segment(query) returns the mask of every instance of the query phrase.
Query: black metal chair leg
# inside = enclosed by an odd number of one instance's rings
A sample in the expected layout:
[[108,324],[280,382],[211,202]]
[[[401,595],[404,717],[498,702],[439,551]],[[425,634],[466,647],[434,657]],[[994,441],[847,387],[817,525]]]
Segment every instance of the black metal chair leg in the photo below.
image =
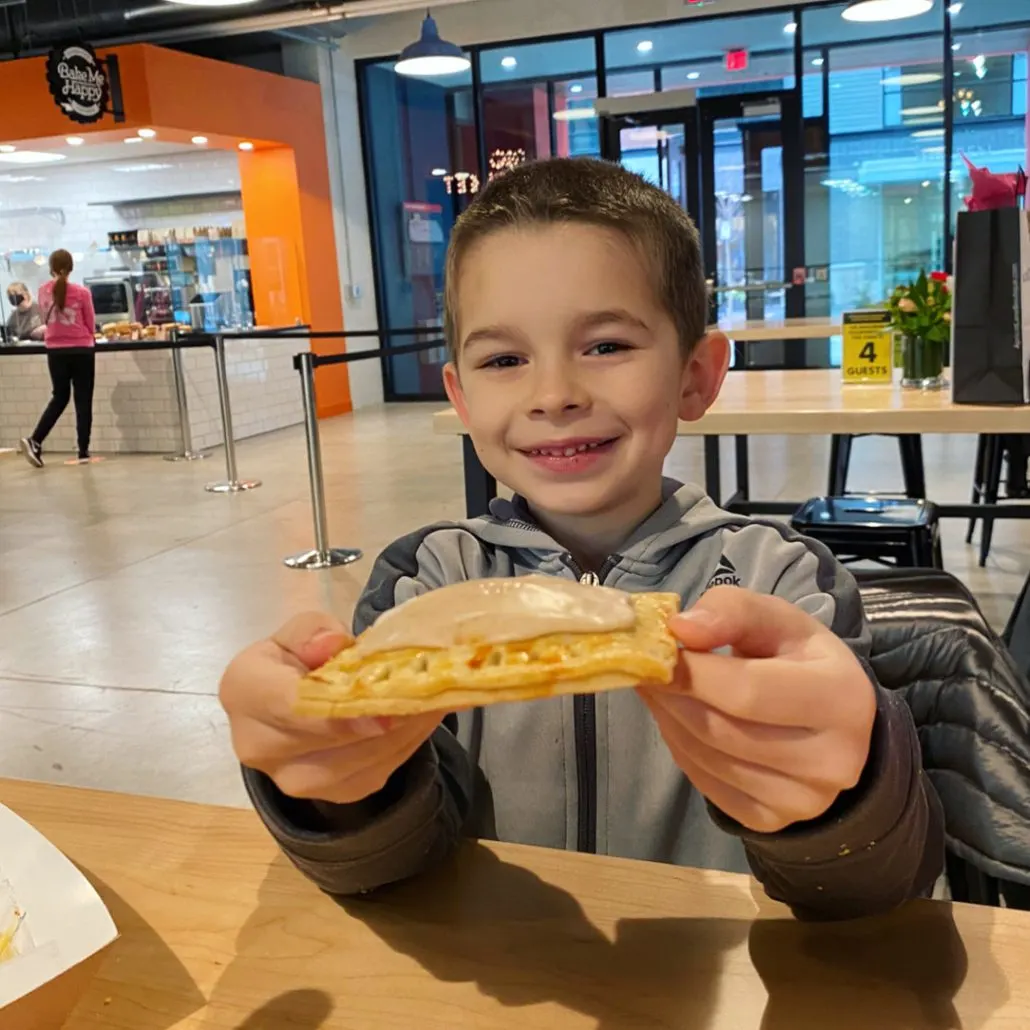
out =
[[840,463],[840,438],[839,434],[835,433],[830,438],[830,469],[826,485],[826,496],[831,497],[837,497],[842,496],[843,491],[837,491],[837,478],[839,474],[837,468]]
[[850,434],[834,434],[831,439],[831,452],[828,487],[828,496],[842,497],[847,495],[847,483],[854,437]]
[[[986,478],[984,493],[984,504],[997,505],[1000,487],[1003,453],[1003,437],[995,435],[991,437],[987,447]],[[980,567],[985,567],[990,551],[993,537],[995,518],[984,516],[980,555]]]
[[917,434],[903,434],[898,437],[906,495],[909,499],[926,499],[926,490],[925,473],[921,437]]
[[[971,502],[974,506],[982,503],[983,491],[986,476],[985,467],[987,443],[989,438],[987,434],[980,434],[978,438],[977,451],[974,466],[974,479]],[[966,539],[966,545],[971,544],[978,520],[974,518],[969,520]]]

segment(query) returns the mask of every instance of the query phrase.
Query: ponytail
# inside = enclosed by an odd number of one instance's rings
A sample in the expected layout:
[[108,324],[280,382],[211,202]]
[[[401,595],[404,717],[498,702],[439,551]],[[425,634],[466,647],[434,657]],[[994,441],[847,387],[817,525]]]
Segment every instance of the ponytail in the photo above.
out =
[[51,273],[55,278],[53,294],[55,305],[59,310],[63,310],[66,306],[68,287],[68,278],[74,267],[73,256],[66,250],[56,250],[50,255],[49,264]]

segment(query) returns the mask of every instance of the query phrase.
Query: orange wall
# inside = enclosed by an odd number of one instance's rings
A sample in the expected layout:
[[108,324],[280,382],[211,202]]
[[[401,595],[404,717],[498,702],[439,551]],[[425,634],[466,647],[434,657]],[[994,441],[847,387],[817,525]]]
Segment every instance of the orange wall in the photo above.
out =
[[[118,54],[126,119],[119,125],[109,115],[93,126],[80,126],[63,116],[48,92],[44,58],[0,63],[0,95],[17,97],[0,132],[10,142],[99,133],[120,137],[146,125],[157,130],[161,138],[187,142],[195,134],[207,135],[211,145],[233,149],[242,138],[256,143],[254,152],[239,154],[257,319],[264,324],[290,324],[297,316],[317,330],[340,330],[343,325],[334,225],[320,86],[315,84],[148,45],[135,45],[102,52]],[[350,410],[349,384],[345,365],[318,371],[319,412],[327,416]],[[318,353],[343,352],[343,340],[316,344]]]

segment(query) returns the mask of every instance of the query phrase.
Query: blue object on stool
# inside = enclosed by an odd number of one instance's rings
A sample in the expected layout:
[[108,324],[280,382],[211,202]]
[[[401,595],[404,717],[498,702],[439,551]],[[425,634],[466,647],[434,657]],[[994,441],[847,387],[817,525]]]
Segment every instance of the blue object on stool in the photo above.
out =
[[932,501],[876,497],[824,497],[810,499],[801,506],[792,518],[791,525],[794,530],[823,543],[842,561],[869,560],[898,567],[943,569],[938,510]]

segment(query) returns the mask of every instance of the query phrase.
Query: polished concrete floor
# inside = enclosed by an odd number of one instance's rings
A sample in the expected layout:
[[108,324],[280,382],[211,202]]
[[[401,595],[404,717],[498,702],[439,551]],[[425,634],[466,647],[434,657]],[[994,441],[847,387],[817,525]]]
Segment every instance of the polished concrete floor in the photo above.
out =
[[[234,653],[302,609],[327,608],[347,619],[377,551],[395,537],[426,523],[464,514],[458,440],[433,436],[430,405],[377,409],[324,423],[323,438],[332,545],[364,548],[365,561],[326,574],[285,569],[282,557],[310,547],[312,538],[303,432],[292,429],[244,443],[239,447],[240,474],[263,479],[263,487],[246,495],[208,495],[202,486],[225,473],[220,452],[205,462],[173,465],[152,457],[124,457],[91,467],[50,466],[40,473],[15,457],[0,455],[0,774],[210,802],[246,803],[216,695],[220,673]],[[965,526],[952,522],[945,527],[945,563],[976,592],[990,620],[1002,626],[1030,566],[1030,524],[1012,521],[1000,524],[988,569],[977,569],[975,548],[964,545]],[[824,490],[829,442],[813,438],[758,438],[751,447],[755,496],[799,498]],[[967,500],[975,440],[934,437],[925,439],[928,481],[938,500]],[[900,472],[895,441],[870,437],[857,442],[851,488],[899,489]],[[702,477],[701,442],[680,439],[669,461],[669,474],[688,480]]]

